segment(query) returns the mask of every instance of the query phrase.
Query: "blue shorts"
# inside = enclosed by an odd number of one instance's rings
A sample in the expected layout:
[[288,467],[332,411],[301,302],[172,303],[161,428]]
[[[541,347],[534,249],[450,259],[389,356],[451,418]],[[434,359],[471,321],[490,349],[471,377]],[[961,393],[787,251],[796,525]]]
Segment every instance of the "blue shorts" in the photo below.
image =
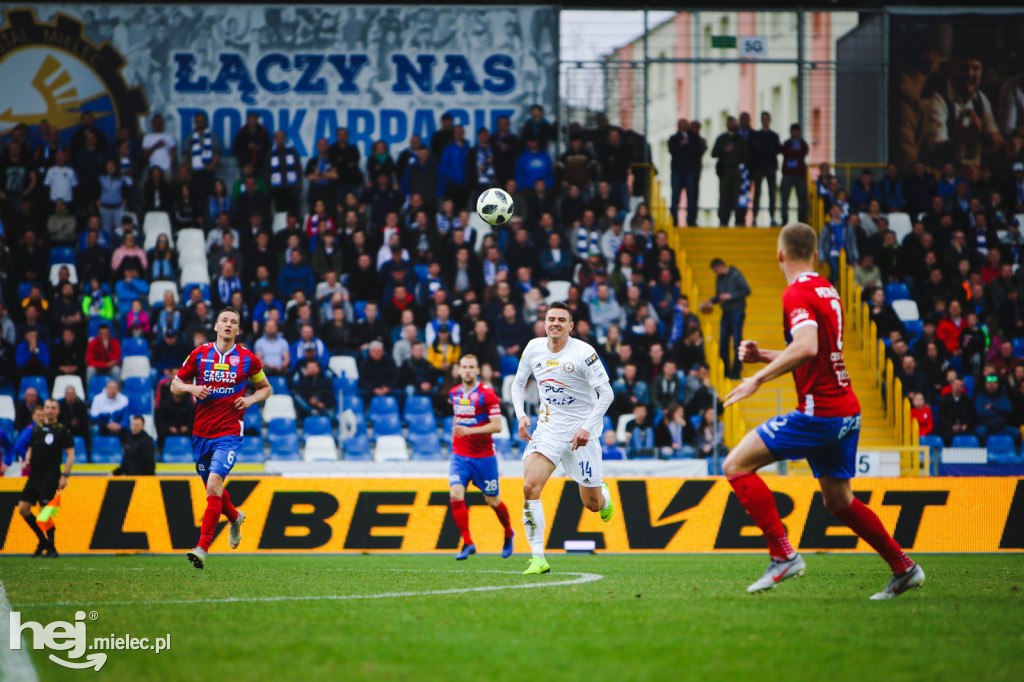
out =
[[205,484],[210,473],[215,473],[224,478],[229,474],[236,460],[236,454],[241,450],[243,442],[242,436],[225,436],[214,438],[208,438],[192,435],[193,454],[197,473],[201,476]]
[[850,479],[855,477],[856,454],[860,429],[860,415],[832,418],[812,417],[797,411],[766,421],[757,427],[757,431],[771,454],[776,460],[791,459],[807,459],[816,478],[827,476],[842,479]]
[[452,454],[450,464],[449,484],[453,485],[457,484],[466,487],[471,480],[487,496],[499,496],[499,478],[497,460],[497,456],[492,456],[476,458]]

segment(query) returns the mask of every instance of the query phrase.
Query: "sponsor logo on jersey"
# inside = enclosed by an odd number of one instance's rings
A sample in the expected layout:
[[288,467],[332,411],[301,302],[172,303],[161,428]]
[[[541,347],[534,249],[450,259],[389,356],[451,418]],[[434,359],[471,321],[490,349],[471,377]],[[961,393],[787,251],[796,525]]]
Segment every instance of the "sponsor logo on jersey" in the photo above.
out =
[[229,365],[226,363],[216,363],[212,366],[214,370],[222,370],[226,371],[230,369]]
[[470,405],[471,401],[467,398],[460,398],[459,401],[459,405]]
[[[203,381],[208,382],[235,382],[238,378],[237,372],[227,371],[227,367],[225,364],[223,369],[204,370],[203,375]],[[219,365],[214,365],[215,369]]]
[[54,441],[54,436],[52,433],[48,433],[44,438],[44,442],[48,445],[52,445]]
[[790,318],[791,324],[795,324],[808,319],[810,317],[809,313],[806,309],[801,308],[791,311]]
[[546,361],[546,366],[549,367],[558,367],[560,363],[558,360],[552,360],[550,359]]
[[586,360],[586,364],[588,367],[592,365],[599,360],[599,358],[596,352],[589,356]]

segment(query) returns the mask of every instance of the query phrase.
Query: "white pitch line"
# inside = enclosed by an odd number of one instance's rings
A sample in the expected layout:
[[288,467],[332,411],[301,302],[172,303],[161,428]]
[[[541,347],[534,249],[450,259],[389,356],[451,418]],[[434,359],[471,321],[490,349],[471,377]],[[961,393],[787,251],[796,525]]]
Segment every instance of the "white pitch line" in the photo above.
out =
[[[591,573],[568,572],[563,575],[578,576],[572,579],[549,582],[537,582],[513,585],[454,588],[442,590],[415,591],[356,595],[318,595],[296,596],[242,597],[178,600],[128,601],[93,602],[87,601],[39,603],[33,604],[22,604],[21,607],[61,606],[101,606],[166,605],[225,603],[249,603],[330,600],[336,601],[430,596],[521,589],[529,589],[583,584],[604,579],[603,575]],[[440,571],[428,569],[421,572],[490,573],[501,573],[511,575],[518,575],[517,571]],[[389,570],[414,572],[418,569],[391,569]]]
[[38,682],[38,676],[23,640],[20,649],[12,651],[9,647],[11,637],[10,618],[12,607],[6,596],[6,590],[2,582],[0,582],[0,643],[0,679],[7,680],[17,680],[23,682]]

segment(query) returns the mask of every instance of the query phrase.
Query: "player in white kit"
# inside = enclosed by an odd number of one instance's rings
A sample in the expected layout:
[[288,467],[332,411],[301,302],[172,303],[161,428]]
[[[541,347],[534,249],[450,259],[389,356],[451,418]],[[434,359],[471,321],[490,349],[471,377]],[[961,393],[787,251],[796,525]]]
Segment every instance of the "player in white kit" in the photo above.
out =
[[[599,513],[603,521],[610,521],[614,510],[609,488],[602,480],[602,452],[600,446],[604,415],[614,398],[608,376],[593,346],[569,336],[573,328],[572,313],[565,303],[556,302],[549,307],[545,323],[546,337],[532,339],[524,349],[511,390],[520,437],[528,443],[524,451],[524,510],[523,523],[533,556],[524,574],[549,573],[550,567],[544,556],[545,517],[540,497],[544,486],[558,464],[579,484],[581,498],[586,508]],[[541,400],[537,427],[531,438],[528,430],[531,422],[524,409],[524,390],[531,373],[536,377]]]

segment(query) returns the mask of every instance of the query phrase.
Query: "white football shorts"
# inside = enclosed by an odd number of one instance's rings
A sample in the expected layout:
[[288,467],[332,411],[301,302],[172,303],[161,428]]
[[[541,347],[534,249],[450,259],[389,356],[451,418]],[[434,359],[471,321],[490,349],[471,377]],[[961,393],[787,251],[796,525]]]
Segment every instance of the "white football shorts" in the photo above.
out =
[[544,430],[542,425],[539,425],[524,449],[523,459],[533,452],[538,452],[556,465],[561,464],[564,471],[582,487],[600,487],[602,483],[602,451],[599,438],[591,437],[586,446],[571,451],[571,439],[558,437]]

